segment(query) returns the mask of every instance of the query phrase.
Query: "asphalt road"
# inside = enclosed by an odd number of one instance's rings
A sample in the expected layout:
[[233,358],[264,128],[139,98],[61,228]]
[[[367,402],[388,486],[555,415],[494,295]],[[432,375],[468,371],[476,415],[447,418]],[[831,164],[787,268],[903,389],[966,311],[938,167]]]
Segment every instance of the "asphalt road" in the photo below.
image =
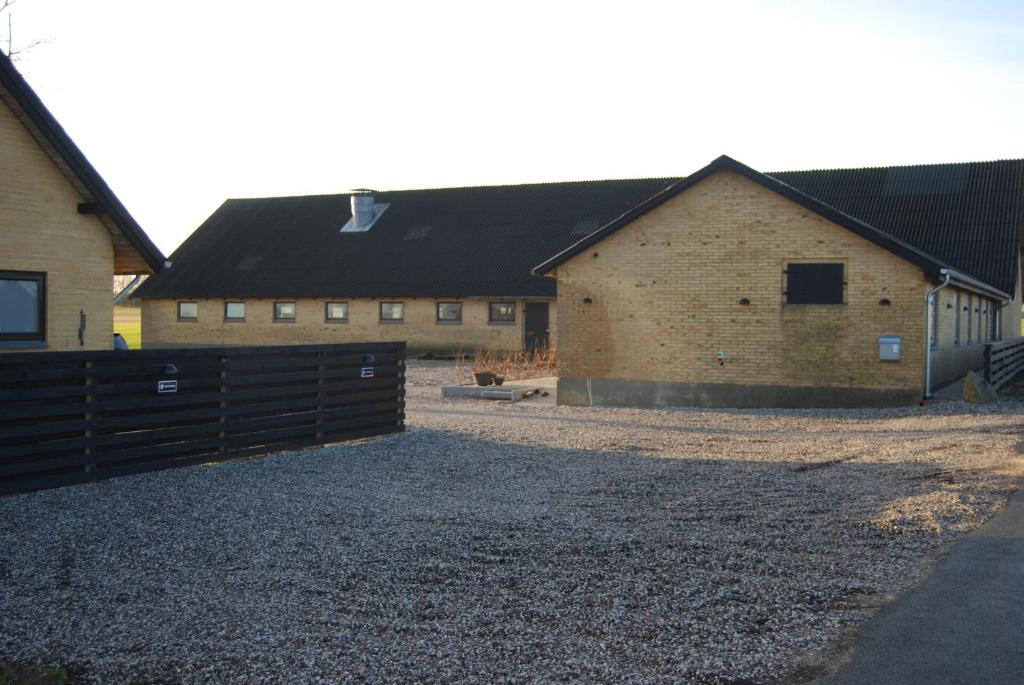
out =
[[822,685],[874,683],[927,684],[1024,684],[1024,489],[1013,495],[1007,507],[981,528],[957,543],[924,583],[892,604],[866,624],[849,660],[822,681]]

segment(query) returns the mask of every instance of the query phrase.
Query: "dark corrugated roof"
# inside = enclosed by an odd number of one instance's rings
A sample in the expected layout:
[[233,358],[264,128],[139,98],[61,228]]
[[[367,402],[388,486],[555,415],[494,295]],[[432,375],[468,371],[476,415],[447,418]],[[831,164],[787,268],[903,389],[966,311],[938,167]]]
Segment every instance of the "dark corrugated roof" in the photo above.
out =
[[761,173],[724,155],[704,167],[535,267],[535,272],[544,274],[720,169],[727,169],[753,180],[831,220],[937,276],[940,269],[951,268],[1005,293],[1014,294],[1020,239],[1024,229],[1024,160],[841,170]]
[[914,246],[900,240],[795,188],[724,155],[723,154],[701,169],[633,208],[610,223],[535,267],[534,271],[539,274],[548,273],[560,265],[688,189],[721,170],[727,170],[745,177],[779,194],[920,267],[935,276],[948,265],[921,251]]
[[367,233],[339,233],[340,229],[351,217],[349,194],[337,195],[228,200],[171,255],[172,267],[144,283],[135,295],[143,298],[266,297],[554,297],[555,281],[530,274],[532,267],[679,180],[667,178],[377,192],[375,202],[391,204]]
[[1016,282],[1019,237],[1024,228],[1024,160],[999,161],[876,168],[773,172],[769,175],[845,213],[853,216],[1004,292],[1013,293]]
[[0,86],[11,95],[11,105],[16,105],[32,123],[60,157],[92,198],[101,204],[104,214],[110,218],[127,241],[154,272],[160,271],[164,262],[164,256],[143,230],[43,103],[14,66],[9,57],[0,52]]

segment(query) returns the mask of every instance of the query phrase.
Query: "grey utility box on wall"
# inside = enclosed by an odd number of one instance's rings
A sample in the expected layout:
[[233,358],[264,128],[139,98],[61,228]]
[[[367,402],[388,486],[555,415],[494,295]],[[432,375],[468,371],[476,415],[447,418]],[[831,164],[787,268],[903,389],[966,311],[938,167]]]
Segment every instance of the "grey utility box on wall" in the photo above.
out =
[[901,337],[897,336],[883,336],[879,338],[879,357],[881,361],[901,361],[901,350],[902,344]]

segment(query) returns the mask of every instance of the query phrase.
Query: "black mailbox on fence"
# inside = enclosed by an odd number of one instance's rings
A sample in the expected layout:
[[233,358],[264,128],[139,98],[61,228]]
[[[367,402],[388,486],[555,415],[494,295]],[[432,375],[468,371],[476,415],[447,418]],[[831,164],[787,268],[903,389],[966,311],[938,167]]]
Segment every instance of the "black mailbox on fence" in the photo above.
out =
[[[157,393],[160,394],[177,392],[178,388],[178,382],[174,379],[157,380]],[[165,375],[172,375],[177,374],[177,368],[174,364],[168,363],[163,367],[162,372]]]

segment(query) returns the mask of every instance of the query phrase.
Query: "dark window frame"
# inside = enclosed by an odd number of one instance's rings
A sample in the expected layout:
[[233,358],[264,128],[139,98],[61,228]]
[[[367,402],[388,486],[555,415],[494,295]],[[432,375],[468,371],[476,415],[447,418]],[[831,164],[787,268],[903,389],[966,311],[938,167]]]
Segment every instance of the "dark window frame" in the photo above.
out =
[[[488,322],[491,324],[513,324],[516,322],[517,314],[516,302],[502,301],[493,301],[488,303]],[[511,306],[512,318],[510,319],[494,318],[494,307],[497,305],[507,305]]]
[[[294,301],[275,301],[273,304],[273,321],[276,323],[294,323],[297,319],[297,303]],[[293,306],[293,317],[283,317],[279,316],[279,306],[289,304]]]
[[[438,324],[461,324],[463,320],[463,303],[459,301],[446,300],[448,301],[437,301],[435,304],[435,322]],[[441,318],[440,313],[442,305],[458,305],[458,317],[454,319],[449,319]]]
[[[784,301],[786,305],[834,306],[846,304],[845,296],[846,290],[846,264],[842,262],[814,262],[790,261],[785,264],[785,280]],[[838,292],[836,292],[836,284],[823,282],[828,278],[834,278],[838,266]]]
[[[347,301],[330,301],[325,302],[324,315],[324,319],[325,323],[349,323],[350,307],[350,303]],[[345,315],[343,318],[335,317],[331,317],[329,314],[331,305],[345,305]]]
[[47,334],[47,312],[46,308],[47,296],[47,272],[35,272],[3,270],[0,273],[0,279],[15,281],[33,281],[37,283],[37,300],[36,304],[37,320],[37,330],[29,332],[14,332],[8,333],[0,332],[0,342],[45,342]]
[[[224,320],[231,322],[244,322],[246,318],[247,307],[245,301],[234,300],[224,302]],[[240,317],[232,317],[228,315],[228,307],[233,304],[241,304],[243,307],[243,315]]]
[[973,342],[973,295],[968,293],[966,311],[967,311],[966,324],[966,344],[971,345]]
[[[176,308],[177,320],[180,322],[191,322],[198,321],[199,316],[198,303],[197,301],[176,301]],[[196,306],[196,315],[192,317],[183,317],[181,313],[181,304],[191,304]]]
[[962,301],[961,293],[958,289],[955,293],[954,304],[955,315],[954,330],[954,337],[953,341],[954,347],[959,347],[961,344],[961,335]]
[[929,332],[929,345],[931,350],[937,350],[939,346],[939,311],[940,301],[939,292],[931,293],[929,305],[929,315],[930,319]]
[[[379,315],[379,323],[394,324],[404,323],[404,301],[383,301],[379,303],[378,315]],[[383,318],[384,305],[401,305],[401,312],[402,316],[399,318]]]

